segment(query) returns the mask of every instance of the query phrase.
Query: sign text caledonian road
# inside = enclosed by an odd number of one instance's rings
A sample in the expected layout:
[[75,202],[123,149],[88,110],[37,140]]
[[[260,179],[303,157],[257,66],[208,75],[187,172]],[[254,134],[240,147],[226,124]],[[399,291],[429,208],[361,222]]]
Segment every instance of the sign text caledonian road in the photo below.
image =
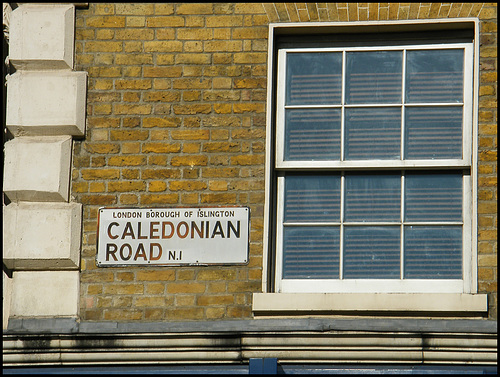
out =
[[97,254],[96,258],[97,266],[150,265],[233,264],[243,264],[248,262],[249,227],[249,207],[218,207],[214,208],[165,208],[145,209],[123,208],[99,208]]

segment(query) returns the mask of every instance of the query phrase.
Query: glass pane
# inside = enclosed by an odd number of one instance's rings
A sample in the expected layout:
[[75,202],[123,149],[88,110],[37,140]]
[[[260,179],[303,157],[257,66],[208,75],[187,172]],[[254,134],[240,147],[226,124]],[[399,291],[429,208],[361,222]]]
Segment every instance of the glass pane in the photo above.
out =
[[400,175],[386,174],[378,173],[376,174],[354,175],[346,175],[345,180],[345,221],[400,221],[401,216],[400,211],[401,180]]
[[405,246],[404,277],[410,279],[462,279],[462,230],[461,226],[407,226],[405,229],[405,238],[404,242]]
[[346,132],[345,155],[347,160],[364,159],[400,159],[401,121],[401,109],[399,108],[371,108],[367,109],[349,108],[345,110],[346,114],[345,128]]
[[402,51],[376,51],[374,52],[348,52],[346,58],[346,104],[363,103],[401,103],[402,71]]
[[283,259],[283,279],[302,279],[306,278],[317,279],[327,278],[334,279],[339,279],[339,263],[340,227],[284,227],[284,234]]
[[299,222],[340,221],[340,175],[324,176],[300,175],[287,175],[285,179],[285,205],[284,222]]
[[463,80],[464,52],[462,49],[450,50],[444,50],[409,51],[407,53],[406,88],[406,102],[462,102],[463,96]]
[[400,279],[400,227],[381,227],[345,227],[343,275],[344,279]]
[[341,98],[342,64],[342,53],[330,53],[287,53],[287,60],[286,85],[286,105],[313,104],[340,104]]
[[288,109],[285,114],[285,160],[340,160],[340,126],[341,124],[340,109],[314,109],[310,110],[296,109]]
[[441,172],[439,173],[415,173],[406,175],[405,184],[405,221],[462,221],[462,174]]
[[422,107],[408,108],[407,106],[405,117],[405,159],[429,159],[462,158],[462,107]]

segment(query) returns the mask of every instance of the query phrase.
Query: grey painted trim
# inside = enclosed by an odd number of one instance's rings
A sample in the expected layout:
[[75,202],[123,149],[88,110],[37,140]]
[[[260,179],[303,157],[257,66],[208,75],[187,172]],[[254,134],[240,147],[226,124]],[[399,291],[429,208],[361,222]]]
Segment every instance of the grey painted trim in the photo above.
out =
[[313,318],[303,319],[271,319],[171,322],[80,322],[75,318],[10,318],[8,328],[3,335],[30,334],[123,334],[154,333],[243,333],[314,331],[320,332],[337,331],[397,332],[421,332],[472,333],[497,334],[497,321],[488,320],[460,319],[455,320],[443,319],[382,319],[378,318],[346,319]]

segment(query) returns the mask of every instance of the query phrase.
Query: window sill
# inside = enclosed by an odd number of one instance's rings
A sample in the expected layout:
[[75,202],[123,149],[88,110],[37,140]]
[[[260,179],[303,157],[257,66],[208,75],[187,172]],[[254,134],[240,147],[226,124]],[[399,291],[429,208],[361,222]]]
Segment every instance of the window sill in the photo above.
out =
[[359,314],[380,313],[389,314],[393,312],[408,313],[428,313],[443,314],[447,313],[471,315],[488,311],[487,294],[412,293],[404,294],[397,293],[393,294],[381,293],[254,293],[252,308],[254,314],[258,315],[323,314]]

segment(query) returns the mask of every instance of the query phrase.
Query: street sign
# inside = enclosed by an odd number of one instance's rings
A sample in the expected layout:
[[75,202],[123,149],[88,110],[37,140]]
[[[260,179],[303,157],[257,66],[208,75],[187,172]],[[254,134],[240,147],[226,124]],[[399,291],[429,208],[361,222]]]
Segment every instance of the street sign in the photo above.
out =
[[209,265],[244,264],[248,262],[250,211],[247,207],[198,207],[194,208],[158,208],[142,209],[132,208],[100,208],[98,212],[98,226],[96,263],[98,267],[105,267],[131,265],[177,266],[184,265]]

